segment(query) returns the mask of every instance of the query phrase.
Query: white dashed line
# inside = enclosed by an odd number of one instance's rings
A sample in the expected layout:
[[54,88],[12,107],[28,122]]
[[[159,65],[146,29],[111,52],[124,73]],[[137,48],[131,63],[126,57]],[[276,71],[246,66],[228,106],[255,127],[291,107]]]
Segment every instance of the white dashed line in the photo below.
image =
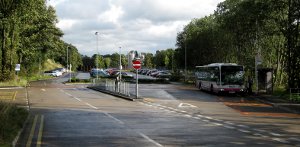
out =
[[189,118],[193,116],[187,114],[183,116],[188,117],[189,117]]
[[204,119],[201,121],[207,122],[211,122],[209,120]]
[[277,141],[283,143],[289,143],[289,142],[283,139],[277,138],[272,138],[272,140]]
[[110,118],[114,119],[116,121],[121,124],[123,124],[125,123],[120,120],[105,112],[103,113]]
[[72,97],[81,102],[82,100],[76,97]]
[[263,132],[267,132],[267,131],[259,129],[253,129],[254,131]]
[[251,128],[249,126],[241,125],[236,125],[243,128]]
[[227,121],[225,122],[226,124],[235,125],[234,123]]
[[212,123],[217,126],[222,126],[224,124],[216,123]]
[[98,108],[88,103],[84,103],[87,105],[91,107],[91,108],[98,109]]
[[203,116],[207,119],[213,119],[211,117],[205,116]]
[[185,111],[180,111],[180,112],[184,113],[188,113]]
[[245,133],[250,133],[250,131],[241,129],[238,129],[238,131]]
[[291,137],[291,138],[288,139],[291,140],[300,142],[300,139],[298,138]]
[[163,147],[164,146],[155,141],[150,138],[144,134],[143,133],[139,133],[143,138],[154,144],[159,147]]
[[269,132],[270,135],[275,136],[282,136],[282,135],[277,133],[271,132]]
[[235,127],[226,125],[222,125],[226,128],[231,129],[235,129]]

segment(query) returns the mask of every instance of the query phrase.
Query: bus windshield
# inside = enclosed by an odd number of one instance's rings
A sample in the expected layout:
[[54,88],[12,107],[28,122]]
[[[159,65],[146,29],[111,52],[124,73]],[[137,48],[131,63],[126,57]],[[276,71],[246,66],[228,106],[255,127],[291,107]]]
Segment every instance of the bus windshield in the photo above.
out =
[[242,85],[243,83],[243,77],[244,73],[243,68],[242,66],[222,66],[221,69],[221,80],[223,85]]

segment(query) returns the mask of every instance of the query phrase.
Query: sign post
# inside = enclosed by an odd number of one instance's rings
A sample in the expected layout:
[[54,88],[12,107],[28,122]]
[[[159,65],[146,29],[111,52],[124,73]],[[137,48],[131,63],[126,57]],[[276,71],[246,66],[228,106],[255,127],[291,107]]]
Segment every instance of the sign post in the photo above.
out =
[[132,62],[133,66],[136,70],[136,99],[138,99],[138,70],[141,69],[141,61],[139,60],[133,60]]
[[21,64],[16,64],[15,69],[17,76],[17,81],[19,81],[19,79],[18,74],[20,70]]

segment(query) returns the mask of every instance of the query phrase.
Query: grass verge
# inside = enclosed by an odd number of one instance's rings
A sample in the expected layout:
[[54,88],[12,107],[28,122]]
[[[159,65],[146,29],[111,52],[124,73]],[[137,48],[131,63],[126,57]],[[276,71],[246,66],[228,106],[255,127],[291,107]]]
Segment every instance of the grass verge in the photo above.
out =
[[17,107],[15,104],[6,103],[0,102],[0,146],[11,146],[11,144],[13,140],[19,131],[23,126],[26,119],[28,115],[28,111],[26,109]]

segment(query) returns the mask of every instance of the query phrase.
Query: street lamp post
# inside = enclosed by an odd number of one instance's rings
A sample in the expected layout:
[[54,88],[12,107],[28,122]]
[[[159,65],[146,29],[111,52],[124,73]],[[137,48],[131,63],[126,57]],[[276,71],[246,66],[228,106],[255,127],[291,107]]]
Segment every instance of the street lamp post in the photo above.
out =
[[119,79],[120,83],[119,81],[119,87],[118,85],[119,89],[119,93],[120,91],[120,86],[122,71],[121,58],[121,47],[119,47],[119,55],[120,53],[119,58],[120,58],[119,61]]
[[187,34],[185,34],[185,73],[184,80],[186,83],[187,69],[187,50],[186,52],[187,48]]
[[98,56],[99,52],[98,51],[98,32],[95,32],[96,38],[96,46],[97,50],[96,61],[96,77],[98,81],[99,76],[98,75],[98,61],[99,63],[98,59],[99,61]]
[[67,70],[69,70],[69,76],[70,74],[69,78],[69,82],[71,82],[71,60],[70,62],[70,66],[69,63],[69,46],[67,46]]

